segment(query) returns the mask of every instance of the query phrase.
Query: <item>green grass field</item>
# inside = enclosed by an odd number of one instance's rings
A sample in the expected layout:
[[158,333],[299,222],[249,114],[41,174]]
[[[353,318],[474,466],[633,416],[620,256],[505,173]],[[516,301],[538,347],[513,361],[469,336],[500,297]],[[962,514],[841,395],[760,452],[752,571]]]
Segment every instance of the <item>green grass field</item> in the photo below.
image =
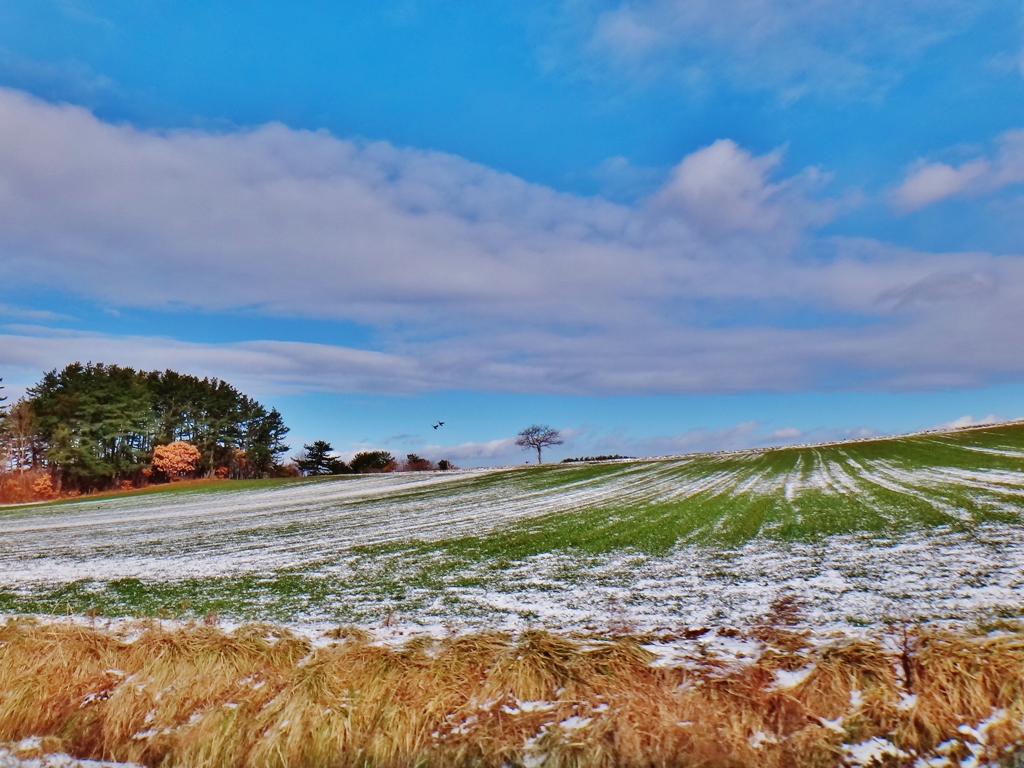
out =
[[405,474],[213,485],[0,510],[0,610],[9,613],[99,613],[105,615],[199,615],[213,609],[228,617],[300,623],[378,623],[386,618],[425,625],[541,624],[566,627],[626,621],[640,626],[735,621],[755,615],[783,590],[799,595],[817,622],[866,624],[901,616],[950,619],[1021,613],[1024,553],[1024,425],[1016,424],[839,444],[646,460],[442,473]]

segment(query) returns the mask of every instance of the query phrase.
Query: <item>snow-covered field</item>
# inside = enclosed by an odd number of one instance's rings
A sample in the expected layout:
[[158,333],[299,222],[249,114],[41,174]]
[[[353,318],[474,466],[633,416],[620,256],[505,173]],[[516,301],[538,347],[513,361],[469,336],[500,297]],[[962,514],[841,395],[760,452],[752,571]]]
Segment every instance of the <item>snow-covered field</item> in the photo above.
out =
[[796,596],[815,625],[868,625],[886,619],[967,620],[1024,613],[1024,424],[845,444],[589,465],[352,477],[251,490],[151,494],[0,511],[0,611],[78,614],[93,606],[107,615],[186,614],[215,609],[225,617],[270,619],[295,624],[400,622],[420,625],[573,627],[623,625],[635,628],[744,622],[761,614],[781,595]]

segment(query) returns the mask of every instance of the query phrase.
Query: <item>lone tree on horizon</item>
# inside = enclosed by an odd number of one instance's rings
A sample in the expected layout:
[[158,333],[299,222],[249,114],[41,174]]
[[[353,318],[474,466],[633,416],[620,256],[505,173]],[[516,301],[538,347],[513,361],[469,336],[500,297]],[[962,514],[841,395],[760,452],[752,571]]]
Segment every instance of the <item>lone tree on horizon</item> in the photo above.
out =
[[538,464],[542,464],[542,448],[547,446],[563,444],[559,430],[546,425],[535,425],[528,427],[519,432],[515,444],[525,449],[532,448],[537,450]]

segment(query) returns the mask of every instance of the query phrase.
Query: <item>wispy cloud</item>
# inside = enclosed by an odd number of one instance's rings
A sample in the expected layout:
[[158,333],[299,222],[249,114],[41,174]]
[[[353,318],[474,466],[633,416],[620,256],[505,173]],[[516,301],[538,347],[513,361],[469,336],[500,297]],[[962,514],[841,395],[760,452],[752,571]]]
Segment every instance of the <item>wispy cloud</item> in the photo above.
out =
[[1024,182],[1024,130],[1019,129],[1002,133],[995,142],[996,146],[993,158],[976,157],[954,166],[946,163],[919,160],[908,169],[903,180],[892,194],[893,205],[902,212],[912,212],[944,199],[961,195],[974,196],[993,193],[1007,186]]
[[13,305],[0,303],[0,317],[6,317],[39,322],[43,322],[66,321],[72,319],[70,316],[46,310],[42,310],[30,309]]
[[665,169],[635,165],[623,156],[615,156],[606,159],[590,172],[590,178],[598,184],[602,197],[613,200],[634,200],[650,196],[661,186],[665,177]]
[[0,76],[6,84],[48,94],[56,98],[73,99],[80,103],[92,104],[99,98],[117,93],[116,83],[108,76],[98,73],[85,63],[75,59],[67,59],[52,61],[41,61],[30,58],[0,46]]
[[589,55],[589,63],[602,62],[607,69],[640,77],[673,76],[692,82],[725,78],[744,87],[771,88],[787,101],[811,93],[868,97],[896,82],[927,48],[963,30],[989,6],[988,2],[966,4],[945,0],[916,0],[896,4],[875,0],[827,0],[815,3],[791,3],[778,0],[631,0],[617,3],[589,2],[566,3],[564,33],[559,42],[563,59],[578,59],[581,51]]
[[383,353],[330,345],[260,340],[230,344],[208,344],[184,342],[162,337],[119,336],[31,326],[9,326],[7,333],[0,333],[0,357],[5,366],[40,372],[61,367],[73,361],[115,363],[148,370],[171,368],[201,376],[212,376],[227,379],[247,390],[258,393],[328,391],[404,392],[455,386],[453,381],[444,381],[416,360]]

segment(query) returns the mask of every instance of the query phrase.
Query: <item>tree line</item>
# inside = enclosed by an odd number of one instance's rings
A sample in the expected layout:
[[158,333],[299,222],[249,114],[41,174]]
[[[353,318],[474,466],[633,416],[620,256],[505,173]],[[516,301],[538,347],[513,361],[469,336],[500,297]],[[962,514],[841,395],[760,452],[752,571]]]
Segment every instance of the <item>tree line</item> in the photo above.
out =
[[115,365],[73,363],[60,370],[50,371],[15,404],[0,403],[0,449],[4,467],[15,472],[44,469],[64,490],[91,491],[149,478],[155,448],[182,441],[195,447],[194,474],[238,478],[266,477],[285,471],[279,459],[289,448],[283,441],[289,430],[276,408],[269,409],[219,378],[201,378],[172,371],[141,371]]
[[[168,481],[192,475],[239,479],[263,477],[457,469],[449,460],[433,461],[410,453],[401,461],[385,450],[357,452],[347,463],[334,454],[331,444],[321,440],[303,446],[303,451],[289,462],[280,459],[290,449],[283,441],[289,430],[276,408],[269,409],[223,380],[193,376],[172,371],[142,371],[120,366],[77,362],[49,372],[19,400],[11,405],[0,393],[0,502],[52,497],[58,491],[74,494],[119,487],[126,489],[154,481]],[[536,450],[538,464],[542,462],[542,448],[563,443],[559,431],[546,425],[533,425],[520,432],[515,443],[527,450]]]
[[301,474],[311,476],[350,474],[383,473],[398,471],[414,471],[447,470],[458,469],[449,460],[442,459],[435,463],[414,453],[407,454],[405,460],[400,462],[389,451],[377,450],[358,452],[347,463],[334,454],[334,449],[328,441],[317,440],[312,443],[304,445],[301,453],[294,458],[294,464]]
[[[408,454],[403,462],[398,461],[390,452],[377,450],[356,453],[348,463],[336,456],[330,443],[322,439],[303,446],[302,452],[294,458],[294,464],[301,474],[308,476],[335,475],[355,473],[378,473],[398,471],[421,471],[458,469],[448,459],[442,459],[435,463],[414,453]],[[542,464],[542,448],[564,444],[559,430],[548,425],[534,424],[520,431],[514,443],[524,449],[536,451],[538,464]],[[566,458],[565,462],[597,460],[622,457],[609,457]]]

